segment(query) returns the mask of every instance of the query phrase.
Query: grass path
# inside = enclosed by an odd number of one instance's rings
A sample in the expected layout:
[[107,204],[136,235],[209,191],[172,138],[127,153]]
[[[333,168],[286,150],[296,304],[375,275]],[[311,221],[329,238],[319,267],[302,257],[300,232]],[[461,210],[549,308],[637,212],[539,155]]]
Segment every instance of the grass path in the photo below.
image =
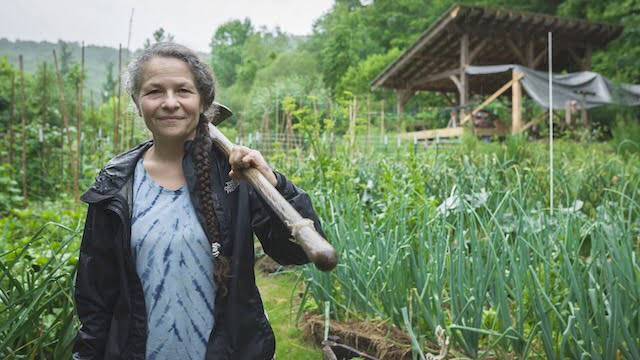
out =
[[275,276],[269,275],[256,271],[256,281],[260,291],[263,300],[264,306],[267,312],[276,337],[276,359],[280,360],[285,359],[322,360],[322,351],[311,342],[303,340],[303,331],[294,325],[297,309],[297,305],[291,306],[291,292],[296,280],[296,274],[283,274]]

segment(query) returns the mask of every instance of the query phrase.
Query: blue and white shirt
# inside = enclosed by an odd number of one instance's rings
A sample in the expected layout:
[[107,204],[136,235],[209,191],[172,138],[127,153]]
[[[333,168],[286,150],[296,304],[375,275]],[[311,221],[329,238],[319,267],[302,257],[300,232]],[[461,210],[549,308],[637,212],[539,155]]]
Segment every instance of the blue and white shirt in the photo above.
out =
[[135,168],[131,238],[131,249],[137,272],[143,287],[147,313],[148,328],[146,348],[146,359],[204,359],[208,340],[214,325],[214,301],[217,288],[213,280],[214,261],[207,238],[197,218],[186,185],[177,190],[170,190],[159,185],[145,172],[141,158]]

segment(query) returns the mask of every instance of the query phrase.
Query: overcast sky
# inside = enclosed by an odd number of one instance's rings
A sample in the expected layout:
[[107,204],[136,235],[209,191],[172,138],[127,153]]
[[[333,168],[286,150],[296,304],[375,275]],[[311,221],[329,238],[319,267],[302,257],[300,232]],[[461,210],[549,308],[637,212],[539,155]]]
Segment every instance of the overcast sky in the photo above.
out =
[[270,30],[278,26],[285,32],[297,35],[311,34],[313,22],[329,10],[334,0],[174,0],[136,0],[132,1],[120,0],[0,0],[0,38],[55,42],[59,39],[79,42],[84,41],[88,44],[118,47],[119,42],[126,48],[131,11],[134,7],[131,41],[131,49],[141,48],[146,38],[150,38],[155,30],[161,27],[175,36],[175,40],[199,51],[209,52],[209,44],[215,29],[224,22],[234,19],[249,18],[255,27],[267,26]]

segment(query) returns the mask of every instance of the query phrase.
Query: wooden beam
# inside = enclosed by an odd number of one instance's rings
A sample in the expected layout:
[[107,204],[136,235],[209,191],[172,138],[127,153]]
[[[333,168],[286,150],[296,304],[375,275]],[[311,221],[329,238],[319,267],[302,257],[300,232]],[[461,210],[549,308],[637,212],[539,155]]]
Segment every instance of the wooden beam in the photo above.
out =
[[508,38],[504,41],[510,49],[511,49],[513,53],[518,59],[522,65],[526,65],[527,62],[526,59],[518,47],[514,42],[512,39]]
[[459,94],[460,93],[463,91],[462,86],[462,84],[458,77],[456,75],[453,75],[449,76],[449,78],[455,85],[458,90]]
[[584,67],[584,66],[582,58],[576,54],[574,50],[571,48],[566,48],[567,52],[569,53],[571,57],[579,66],[582,70]]
[[547,114],[546,112],[545,112],[536,117],[527,123],[522,127],[520,128],[519,132],[521,133],[527,130],[533,126],[541,121],[541,120],[546,118]]
[[429,74],[426,76],[415,80],[411,82],[411,85],[419,85],[430,82],[442,80],[449,79],[451,75],[456,75],[458,74],[460,70],[458,69],[452,69],[434,74]]
[[530,67],[531,69],[535,69],[536,67],[540,65],[541,61],[546,57],[548,50],[546,46],[535,58],[533,62]]
[[403,134],[399,134],[398,137],[402,139],[418,139],[416,140],[434,139],[437,137],[441,138],[458,137],[463,136],[465,128],[461,127],[457,127],[453,128],[446,128],[425,130],[412,132],[408,132]]
[[533,40],[529,40],[527,43],[526,51],[525,56],[526,54],[526,62],[524,65],[528,67],[533,69],[532,65],[533,65],[535,58],[535,44]]
[[474,108],[471,114],[465,116],[460,124],[463,124],[468,121],[471,117],[481,110],[497,98],[513,85],[514,81],[519,81],[523,76],[524,78],[524,73],[519,73],[516,77],[508,82],[495,92],[482,103],[478,107]]
[[479,53],[479,52],[483,50],[488,43],[488,39],[483,39],[474,49],[469,52],[468,58],[469,64],[472,63],[475,58]]
[[513,83],[512,88],[512,133],[518,133],[522,127],[522,90],[520,82],[518,78],[519,73],[516,69],[512,70]]

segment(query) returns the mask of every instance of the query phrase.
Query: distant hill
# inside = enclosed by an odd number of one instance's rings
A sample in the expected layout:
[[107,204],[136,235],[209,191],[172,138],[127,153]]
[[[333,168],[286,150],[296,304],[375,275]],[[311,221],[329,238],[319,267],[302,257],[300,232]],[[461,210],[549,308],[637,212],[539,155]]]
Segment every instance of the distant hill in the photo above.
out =
[[[32,73],[36,71],[38,66],[44,62],[48,63],[48,71],[54,69],[53,65],[54,61],[52,51],[55,49],[58,55],[58,61],[60,61],[60,45],[56,43],[44,42],[26,41],[18,40],[13,42],[3,37],[0,41],[0,57],[4,56],[18,68],[18,58],[21,53],[23,55],[25,72]],[[114,77],[117,81],[118,52],[117,48],[89,45],[85,45],[85,69],[87,76],[85,86],[86,92],[85,98],[88,98],[89,92],[94,91],[96,97],[106,79],[107,69],[107,64],[112,61],[114,65]],[[81,44],[74,42],[67,42],[68,48],[72,54],[72,63],[80,63],[81,59]],[[123,69],[127,56],[128,52],[123,48]]]
[[[59,43],[28,41],[19,40],[12,42],[5,38],[0,38],[0,57],[7,56],[8,61],[14,64],[16,69],[19,67],[19,55],[23,54],[24,68],[25,72],[32,73],[36,71],[38,66],[44,62],[48,63],[48,70],[53,71],[54,67],[53,50],[55,49],[58,55],[58,62],[60,58],[61,49]],[[101,91],[102,85],[106,80],[108,62],[114,63],[114,79],[117,80],[118,64],[118,49],[104,46],[85,45],[85,69],[87,76],[85,87],[85,99],[88,99],[90,91],[94,92],[96,100],[100,99],[97,94]],[[81,59],[81,44],[76,42],[67,42],[68,48],[72,55],[72,63],[80,63]],[[127,51],[123,48],[123,71],[126,66],[125,63],[127,59],[131,57]],[[207,61],[209,61],[209,54],[200,53],[200,56]]]

